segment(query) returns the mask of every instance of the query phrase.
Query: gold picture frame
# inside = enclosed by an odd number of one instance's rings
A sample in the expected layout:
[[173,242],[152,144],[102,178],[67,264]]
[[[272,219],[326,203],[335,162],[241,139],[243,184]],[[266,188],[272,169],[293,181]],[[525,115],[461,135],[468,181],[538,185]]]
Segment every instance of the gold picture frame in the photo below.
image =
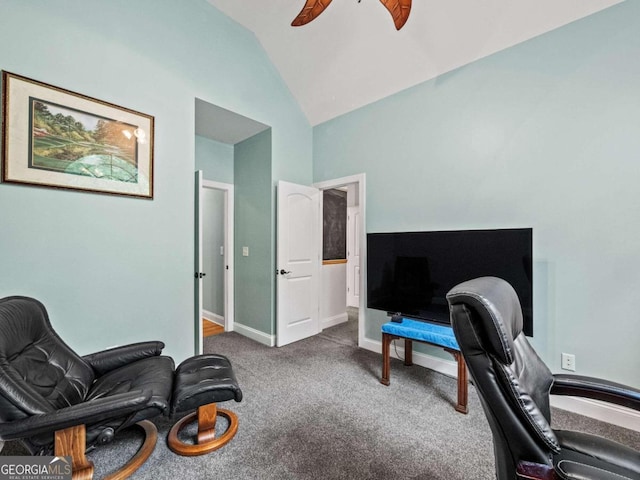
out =
[[2,182],[153,199],[153,167],[154,117],[136,111],[18,75],[2,71]]

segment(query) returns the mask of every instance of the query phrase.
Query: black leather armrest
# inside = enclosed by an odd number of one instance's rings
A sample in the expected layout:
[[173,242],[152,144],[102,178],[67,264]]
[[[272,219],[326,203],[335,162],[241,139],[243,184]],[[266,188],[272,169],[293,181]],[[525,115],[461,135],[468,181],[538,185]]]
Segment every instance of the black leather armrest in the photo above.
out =
[[630,408],[636,410],[640,410],[640,390],[621,384],[597,378],[566,374],[556,374],[554,378],[550,393],[557,395],[567,395],[595,399]]
[[165,345],[160,341],[152,341],[148,342],[142,342],[116,347],[84,356],[83,359],[92,366],[97,375],[103,375],[110,371],[137,360],[153,356],[160,355]]
[[149,402],[151,395],[150,391],[137,390],[96,399],[47,413],[30,416],[24,419],[0,424],[0,440],[13,440],[25,438],[40,434],[48,433],[78,425],[100,422],[106,420],[123,416],[138,410]]

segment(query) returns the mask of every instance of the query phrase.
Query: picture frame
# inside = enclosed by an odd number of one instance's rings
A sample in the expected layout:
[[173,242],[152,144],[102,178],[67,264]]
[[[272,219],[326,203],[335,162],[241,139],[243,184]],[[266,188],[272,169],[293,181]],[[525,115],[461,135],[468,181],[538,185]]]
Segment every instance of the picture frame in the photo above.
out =
[[149,115],[9,72],[2,71],[2,182],[153,199],[153,181],[154,117]]

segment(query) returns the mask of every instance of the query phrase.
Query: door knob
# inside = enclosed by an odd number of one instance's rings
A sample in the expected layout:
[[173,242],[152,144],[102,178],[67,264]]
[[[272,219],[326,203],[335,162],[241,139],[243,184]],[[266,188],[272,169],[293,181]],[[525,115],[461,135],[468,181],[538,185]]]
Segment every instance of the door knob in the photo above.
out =
[[292,272],[288,271],[287,271],[283,269],[281,269],[279,273],[282,275],[288,274]]
[[198,278],[202,278],[207,275],[206,274],[206,273],[197,272],[196,271],[194,276],[197,280]]

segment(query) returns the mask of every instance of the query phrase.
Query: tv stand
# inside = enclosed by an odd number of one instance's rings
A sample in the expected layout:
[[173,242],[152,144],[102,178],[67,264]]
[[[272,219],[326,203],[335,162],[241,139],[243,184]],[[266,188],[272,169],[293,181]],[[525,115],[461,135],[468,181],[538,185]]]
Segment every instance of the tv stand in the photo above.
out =
[[413,365],[412,356],[413,341],[429,344],[441,347],[453,356],[457,363],[457,384],[458,390],[455,410],[464,414],[468,413],[468,379],[466,365],[452,330],[450,326],[439,325],[403,318],[401,322],[390,321],[382,325],[382,348],[383,362],[381,383],[387,386],[390,384],[390,344],[392,340],[403,338],[405,345],[405,354],[404,365],[409,366]]

